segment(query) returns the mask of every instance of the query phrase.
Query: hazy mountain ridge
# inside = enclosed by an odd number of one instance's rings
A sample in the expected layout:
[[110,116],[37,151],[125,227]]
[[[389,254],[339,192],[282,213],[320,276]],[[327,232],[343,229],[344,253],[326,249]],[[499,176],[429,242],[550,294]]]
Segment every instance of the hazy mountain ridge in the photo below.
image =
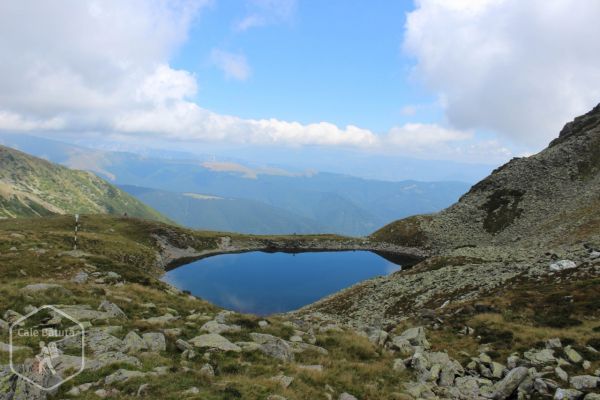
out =
[[95,213],[124,214],[149,219],[168,221],[166,218],[134,198],[89,172],[72,170],[0,145],[0,217],[46,216],[54,214],[76,213],[97,214]]
[[[241,165],[240,161],[232,160],[218,164],[201,155],[198,159],[165,159],[128,153],[89,149],[46,139],[0,134],[0,140],[34,154],[68,166],[92,171],[115,184],[143,187],[180,194],[188,192],[199,193],[237,200],[244,211],[254,216],[243,216],[232,207],[232,200],[206,204],[179,198],[189,205],[194,204],[201,216],[209,206],[215,217],[208,217],[209,224],[197,224],[199,217],[189,214],[188,221],[179,207],[169,207],[164,201],[165,194],[150,197],[148,193],[140,200],[149,202],[171,218],[190,227],[216,229],[231,227],[236,231],[252,233],[288,233],[327,232],[358,236],[365,235],[390,221],[415,214],[435,212],[448,206],[468,190],[469,185],[461,182],[426,182],[410,181],[394,182],[373,180],[326,172],[312,173],[292,172],[277,168]],[[232,221],[234,215],[240,216],[236,221]],[[283,230],[286,223],[289,229]]]

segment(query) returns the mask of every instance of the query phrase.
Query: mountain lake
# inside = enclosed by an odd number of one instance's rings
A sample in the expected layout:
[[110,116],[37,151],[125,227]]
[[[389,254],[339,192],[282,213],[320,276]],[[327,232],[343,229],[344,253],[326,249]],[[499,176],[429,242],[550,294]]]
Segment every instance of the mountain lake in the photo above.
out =
[[253,251],[244,253],[225,254],[209,257],[172,269],[165,274],[163,280],[182,290],[188,291],[223,308],[245,313],[266,315],[294,310],[367,279],[392,273],[400,269],[408,261],[400,258],[381,255],[367,251],[331,251],[294,253]]

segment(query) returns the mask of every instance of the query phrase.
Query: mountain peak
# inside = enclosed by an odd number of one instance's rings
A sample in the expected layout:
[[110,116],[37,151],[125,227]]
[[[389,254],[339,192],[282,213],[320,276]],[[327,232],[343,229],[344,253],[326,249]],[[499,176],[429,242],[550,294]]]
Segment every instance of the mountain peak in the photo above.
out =
[[571,137],[593,131],[600,134],[600,103],[591,110],[585,114],[577,117],[572,121],[567,123],[559,133],[559,137],[555,139],[550,143],[549,147],[552,147],[563,142],[567,139]]

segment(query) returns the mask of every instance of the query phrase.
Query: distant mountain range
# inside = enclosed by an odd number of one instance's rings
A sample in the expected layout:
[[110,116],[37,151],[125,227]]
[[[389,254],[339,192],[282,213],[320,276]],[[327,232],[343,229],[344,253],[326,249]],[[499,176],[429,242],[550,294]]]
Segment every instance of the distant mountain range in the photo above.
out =
[[56,214],[76,213],[89,214],[127,214],[131,216],[168,222],[169,220],[131,196],[89,172],[73,170],[26,154],[8,147],[0,146],[0,217],[7,218],[22,217],[45,216]]
[[266,166],[257,166],[235,160],[215,160],[211,158],[185,159],[148,157],[130,153],[96,150],[31,136],[0,134],[0,142],[38,156],[73,168],[91,171],[108,180],[182,225],[203,229],[262,234],[324,232],[359,236],[364,235],[391,221],[411,215],[436,212],[450,205],[469,189],[470,185],[462,182],[423,182],[411,181],[393,182],[363,179],[345,175],[320,172],[300,172]]

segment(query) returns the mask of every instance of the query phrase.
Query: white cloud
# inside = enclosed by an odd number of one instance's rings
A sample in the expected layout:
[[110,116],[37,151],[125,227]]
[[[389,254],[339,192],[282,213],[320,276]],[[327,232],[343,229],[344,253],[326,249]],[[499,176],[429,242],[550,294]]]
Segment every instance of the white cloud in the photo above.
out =
[[0,110],[0,130],[19,131],[44,130],[52,130],[61,129],[65,126],[65,122],[60,117],[56,117],[44,120],[28,119],[18,114],[8,111],[4,111]]
[[404,49],[416,58],[415,74],[431,89],[439,94],[449,122],[459,129],[480,129],[489,130],[529,146],[540,147],[556,136],[563,124],[574,117],[587,111],[600,101],[600,43],[596,38],[600,37],[600,24],[596,23],[600,11],[600,2],[561,0],[488,0],[482,1],[460,0],[416,0],[416,10],[407,15]]
[[[75,133],[80,137],[108,137],[115,140],[126,141],[142,137],[145,143],[153,138],[170,140],[279,146],[322,146],[351,148],[369,152],[416,155],[426,158],[462,157],[466,160],[493,162],[500,152],[498,143],[481,144],[469,132],[432,125],[414,124],[393,128],[388,133],[380,134],[354,126],[339,127],[329,122],[303,123],[273,119],[244,119],[234,116],[222,115],[206,110],[192,100],[198,91],[196,77],[188,71],[175,69],[168,64],[171,56],[184,41],[191,24],[206,1],[116,1],[73,0],[55,3],[22,0],[17,2],[0,2],[0,37],[11,38],[0,42],[0,131],[30,131],[47,135]],[[216,51],[216,59],[221,61],[225,72],[235,79],[246,79],[250,73],[247,63],[238,55]]]
[[296,0],[247,0],[248,13],[243,19],[235,24],[235,29],[239,31],[244,31],[253,28],[290,21],[296,11],[297,5]]
[[251,73],[251,70],[248,64],[246,57],[242,54],[233,53],[217,49],[213,49],[211,53],[211,60],[218,68],[222,70],[226,78],[240,80],[242,81],[248,79]]

